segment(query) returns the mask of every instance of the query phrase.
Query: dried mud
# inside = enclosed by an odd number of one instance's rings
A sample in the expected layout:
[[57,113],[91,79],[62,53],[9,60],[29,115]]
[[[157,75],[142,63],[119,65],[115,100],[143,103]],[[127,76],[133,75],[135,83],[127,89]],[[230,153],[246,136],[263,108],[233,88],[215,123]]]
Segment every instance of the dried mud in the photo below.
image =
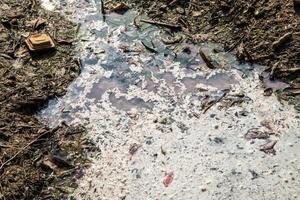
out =
[[[76,25],[66,20],[57,14],[49,13],[41,9],[38,2],[34,0],[0,0],[0,7],[0,181],[0,199],[60,199],[70,188],[75,187],[72,181],[65,178],[79,169],[79,159],[82,159],[84,150],[82,146],[82,134],[85,130],[81,127],[73,127],[63,124],[56,128],[50,129],[35,117],[35,113],[47,103],[49,99],[64,95],[70,82],[80,74],[80,64],[73,56],[73,41],[76,35]],[[53,38],[56,44],[56,49],[33,53],[28,50],[24,42],[26,37],[36,33],[47,33]],[[51,186],[56,183],[55,187]]]

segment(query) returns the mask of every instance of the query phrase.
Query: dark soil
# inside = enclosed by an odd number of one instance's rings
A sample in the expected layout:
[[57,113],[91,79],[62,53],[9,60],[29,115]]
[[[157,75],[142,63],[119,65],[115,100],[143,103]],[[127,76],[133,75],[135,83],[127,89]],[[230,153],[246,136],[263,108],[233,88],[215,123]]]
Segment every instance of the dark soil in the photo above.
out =
[[[62,199],[64,194],[72,190],[76,185],[73,179],[67,178],[79,171],[84,155],[83,141],[82,136],[85,130],[80,127],[70,127],[64,124],[53,129],[46,126],[35,117],[35,113],[52,98],[66,94],[66,89],[70,82],[80,74],[80,65],[73,55],[74,50],[73,41],[76,35],[76,25],[66,20],[57,14],[49,13],[41,9],[35,0],[0,0],[0,6],[0,181],[0,199]],[[47,50],[33,53],[28,50],[24,42],[25,38],[34,33],[48,33],[54,40],[56,44],[55,50]],[[37,25],[36,19],[46,19],[45,23]]]
[[[145,13],[156,22],[162,22],[176,27],[179,25],[190,41],[197,42],[205,42],[210,41],[223,44],[224,50],[235,53],[240,62],[248,62],[263,65],[270,73],[270,79],[279,79],[289,83],[292,85],[289,91],[293,91],[292,96],[299,96],[300,80],[300,17],[299,12],[300,4],[298,0],[284,0],[280,1],[272,0],[203,0],[155,0],[151,1],[131,0],[117,0],[120,2],[124,2],[134,9],[139,9],[141,13]],[[107,3],[106,7],[109,9],[113,6]]]

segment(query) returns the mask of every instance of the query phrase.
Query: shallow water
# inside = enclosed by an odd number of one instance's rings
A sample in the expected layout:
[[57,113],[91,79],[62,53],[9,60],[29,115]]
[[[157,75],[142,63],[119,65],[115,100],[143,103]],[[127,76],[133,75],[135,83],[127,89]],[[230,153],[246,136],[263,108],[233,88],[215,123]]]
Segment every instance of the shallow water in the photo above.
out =
[[[81,23],[80,34],[80,41],[77,48],[79,56],[83,62],[82,75],[70,86],[68,94],[50,102],[48,107],[39,113],[39,117],[50,126],[55,126],[64,121],[71,124],[84,124],[89,130],[88,137],[94,141],[101,151],[90,155],[93,162],[92,166],[85,171],[85,176],[78,181],[79,187],[73,196],[77,199],[225,199],[300,199],[300,170],[299,117],[291,106],[282,104],[273,96],[267,97],[263,96],[263,85],[259,79],[259,70],[254,71],[252,66],[238,63],[231,54],[223,53],[213,53],[212,49],[219,49],[219,45],[209,44],[196,45],[182,44],[172,50],[163,44],[159,38],[167,36],[164,32],[156,27],[145,24],[138,30],[132,23],[137,14],[132,11],[119,15],[114,13],[107,15],[105,24],[99,9],[99,1],[72,0],[66,1],[45,1],[43,7],[63,13],[69,19]],[[257,128],[262,131],[275,133],[268,139],[245,140],[244,136],[250,128]],[[209,70],[197,54],[199,48],[210,54],[220,68],[216,70]],[[275,147],[277,155],[269,155],[259,150],[260,146],[272,140],[279,140]],[[174,173],[174,180],[165,188],[164,181],[167,175]],[[151,53],[143,46],[142,42],[159,52]],[[188,46],[191,54],[184,53],[183,49]],[[282,88],[287,86],[276,83],[274,86]]]

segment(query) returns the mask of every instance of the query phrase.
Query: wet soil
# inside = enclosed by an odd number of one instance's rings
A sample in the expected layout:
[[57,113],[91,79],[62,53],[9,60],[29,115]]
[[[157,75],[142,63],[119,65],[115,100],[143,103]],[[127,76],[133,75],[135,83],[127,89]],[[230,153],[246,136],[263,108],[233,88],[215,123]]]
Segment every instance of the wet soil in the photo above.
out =
[[[244,0],[218,0],[214,1],[206,0],[202,1],[194,0],[157,0],[151,1],[129,0],[119,0],[119,2],[125,2],[132,8],[140,10],[140,13],[145,13],[156,22],[163,23],[180,29],[186,33],[186,37],[195,42],[211,41],[223,44],[225,51],[235,53],[240,62],[245,62],[256,63],[265,66],[271,79],[280,79],[292,84],[293,91],[291,96],[300,95],[294,90],[298,90],[300,86],[300,70],[299,66],[300,62],[299,56],[300,40],[299,5],[298,1],[288,0],[281,1],[269,0],[265,0],[261,1],[253,0],[248,1]],[[115,2],[106,4],[107,13],[118,5]]]
[[[66,193],[65,185],[72,185],[72,181],[68,179],[66,184],[61,180],[79,169],[79,158],[83,158],[82,134],[85,130],[81,127],[70,127],[66,124],[62,124],[54,128],[49,128],[35,117],[35,113],[41,108],[46,105],[49,99],[64,95],[70,82],[80,74],[80,65],[73,55],[74,48],[73,44],[76,33],[76,24],[66,20],[58,14],[49,13],[41,9],[38,2],[34,0],[0,0],[0,7],[0,181],[0,199],[37,199],[42,198],[61,199],[61,194]],[[56,43],[56,48],[52,50],[46,50],[33,53],[28,50],[24,42],[26,37],[38,33],[48,33]],[[51,186],[56,182],[55,188]]]

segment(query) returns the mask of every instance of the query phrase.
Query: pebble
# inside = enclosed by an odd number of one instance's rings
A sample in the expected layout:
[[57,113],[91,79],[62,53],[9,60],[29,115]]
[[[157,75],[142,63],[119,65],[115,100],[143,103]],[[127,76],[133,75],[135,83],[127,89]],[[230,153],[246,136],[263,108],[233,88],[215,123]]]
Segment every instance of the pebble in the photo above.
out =
[[180,7],[178,7],[177,9],[176,7],[176,12],[180,14],[184,14],[185,12],[184,8]]

